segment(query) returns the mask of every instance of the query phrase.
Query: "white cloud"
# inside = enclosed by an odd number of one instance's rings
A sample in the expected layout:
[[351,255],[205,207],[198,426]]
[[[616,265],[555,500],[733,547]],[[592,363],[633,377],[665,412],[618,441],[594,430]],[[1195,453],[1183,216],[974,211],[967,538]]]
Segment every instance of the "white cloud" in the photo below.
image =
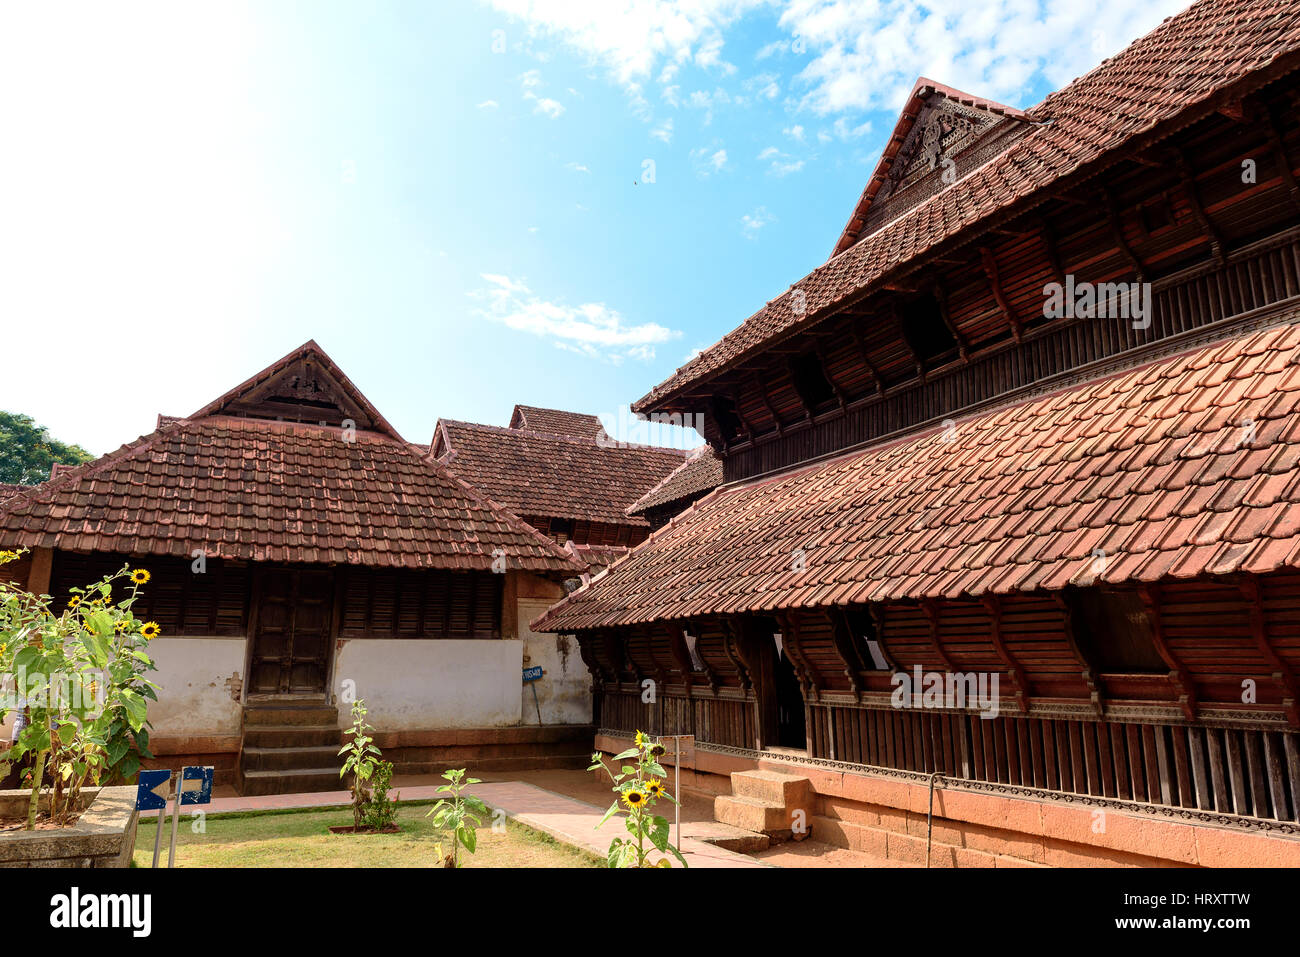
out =
[[1083,5],[1073,0],[993,0],[979,4],[958,0],[792,0],[778,19],[780,27],[806,44],[808,59],[797,79],[807,90],[800,105],[822,115],[869,109],[897,109],[921,74],[978,95],[1015,103],[1038,74],[1054,89],[1063,86],[1188,4],[1186,0],[1155,0],[1137,5],[1129,0],[1097,0]]
[[586,303],[576,306],[542,299],[533,293],[524,282],[506,275],[485,273],[481,276],[490,286],[471,294],[485,304],[477,314],[516,330],[526,332],[551,341],[557,348],[616,363],[628,358],[643,361],[654,360],[656,346],[681,338],[681,332],[654,323],[628,324],[618,312],[603,303]]
[[667,144],[671,143],[673,131],[673,120],[670,116],[656,126],[650,133],[651,138],[659,140]]
[[712,173],[721,172],[727,167],[728,155],[725,148],[717,148],[712,147],[701,147],[691,150],[689,155],[695,165],[700,176],[706,177]]
[[566,168],[574,172],[589,173],[590,171],[586,165],[574,162],[566,163]]
[[524,99],[534,103],[533,113],[544,115],[552,119],[557,118],[565,112],[565,108],[563,104],[553,98],[540,96],[536,91],[542,86],[542,79],[539,70],[533,69],[521,74],[519,78]]
[[760,231],[767,225],[775,221],[774,217],[769,214],[765,207],[761,206],[741,217],[742,234],[748,239],[756,239]]
[[797,124],[782,130],[783,134],[801,143],[805,141],[805,130],[803,126]]
[[476,104],[477,108],[482,109],[495,109],[499,108],[499,104],[496,100],[489,99]]
[[728,72],[734,68],[722,58],[725,30],[748,11],[765,6],[767,0],[693,0],[687,4],[670,0],[566,0],[560,3],[543,0],[487,0],[490,6],[525,23],[531,34],[552,36],[605,67],[618,82],[624,84],[653,77],[658,69],[671,68],[663,82],[669,82],[680,64],[691,62],[697,67]]
[[803,169],[805,161],[801,159],[796,160],[774,146],[767,146],[756,156],[759,162],[770,161],[768,172],[778,177],[797,172]]

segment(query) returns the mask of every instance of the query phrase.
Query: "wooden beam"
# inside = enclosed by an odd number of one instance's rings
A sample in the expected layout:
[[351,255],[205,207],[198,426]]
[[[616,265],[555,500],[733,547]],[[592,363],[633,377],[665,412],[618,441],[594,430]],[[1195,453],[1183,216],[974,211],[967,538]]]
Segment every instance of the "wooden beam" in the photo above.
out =
[[1248,613],[1252,637],[1260,653],[1268,662],[1273,671],[1271,676],[1279,692],[1283,710],[1288,722],[1293,728],[1300,727],[1300,698],[1295,677],[1286,663],[1277,653],[1268,639],[1266,626],[1261,587],[1257,578],[1243,578],[1239,583],[1239,587],[1248,604]]
[[825,614],[831,626],[833,646],[842,664],[851,689],[858,701],[861,701],[862,692],[859,671],[863,664],[857,659],[852,646],[852,632],[847,619],[845,610],[839,606],[825,609]]
[[798,386],[798,378],[794,363],[793,356],[788,356],[786,363],[786,369],[790,376],[793,390],[798,398],[801,406],[804,411],[804,420],[809,423],[813,421],[814,410]]
[[996,596],[986,596],[981,601],[990,616],[991,623],[990,640],[1011,680],[1018,709],[1023,714],[1028,714],[1027,689],[1022,670],[1017,660],[1006,646],[1002,634],[1002,609],[1000,599]]
[[773,421],[776,434],[779,436],[783,434],[783,427],[780,419],[768,396],[761,377],[756,373],[752,376],[749,386],[750,390],[758,395],[764,407]]
[[841,411],[845,410],[848,401],[846,395],[832,375],[827,357],[820,341],[815,341],[814,351],[821,366],[823,375],[831,387]]
[[926,376],[926,371],[924,363],[921,357],[913,348],[907,338],[902,319],[898,309],[897,300],[890,300],[889,305],[889,310],[892,322],[897,333],[899,340],[903,345],[914,361],[919,379],[924,383]]
[[738,390],[733,389],[727,396],[731,402],[733,408],[737,417],[741,424],[749,440],[752,441],[756,434],[752,424],[744,414],[741,407]]
[[1040,215],[1038,219],[1039,233],[1051,264],[1054,280],[1064,288],[1066,283],[1066,276],[1055,239],[1046,217]]
[[803,652],[800,642],[800,632],[797,611],[779,613],[776,617],[782,633],[782,646],[800,678],[806,701],[817,701],[824,684],[816,668]]
[[920,603],[929,623],[929,635],[934,652],[943,665],[945,670],[950,673],[955,673],[956,669],[944,651],[939,636],[939,618],[937,604],[931,600],[925,600]]
[[942,282],[936,279],[933,283],[931,291],[938,305],[942,320],[958,345],[959,356],[965,361],[968,357],[969,348],[967,342],[955,323],[951,315],[946,290]]
[[1184,152],[1175,146],[1172,151],[1174,164],[1186,193],[1194,215],[1207,235],[1210,243],[1211,252],[1216,262],[1222,265],[1225,261],[1224,245],[1220,234],[1209,218],[1203,204],[1193,171]]
[[1179,704],[1188,720],[1196,720],[1197,705],[1194,687],[1182,664],[1169,647],[1165,640],[1157,586],[1139,586],[1138,594],[1146,610],[1151,625],[1153,642],[1158,653],[1171,670],[1170,675],[1180,690]]
[[1105,208],[1112,233],[1117,248],[1132,267],[1139,282],[1145,282],[1145,267],[1124,238],[1119,212],[1112,193],[1105,187],[1101,187],[1101,193],[1102,201]]
[[982,246],[980,251],[983,268],[993,295],[1005,319],[1010,326],[1014,338],[1017,343],[1021,342],[1023,337],[1023,330],[1021,322],[1012,309],[1010,304],[1006,297],[1001,284],[996,259],[990,247]]
[[1104,715],[1104,698],[1095,680],[1096,668],[1079,646],[1074,634],[1072,605],[1064,593],[1056,592],[1053,596],[1063,615],[1063,636],[1070,650],[1081,667],[1081,675],[1089,694],[1089,702],[1098,718]]
[[850,331],[858,350],[860,360],[872,378],[878,395],[884,395],[884,386],[882,378],[871,360],[857,321],[850,318]]
[[1300,211],[1300,188],[1289,160],[1276,118],[1271,110],[1267,110],[1264,119],[1264,128],[1280,172],[1293,204]]

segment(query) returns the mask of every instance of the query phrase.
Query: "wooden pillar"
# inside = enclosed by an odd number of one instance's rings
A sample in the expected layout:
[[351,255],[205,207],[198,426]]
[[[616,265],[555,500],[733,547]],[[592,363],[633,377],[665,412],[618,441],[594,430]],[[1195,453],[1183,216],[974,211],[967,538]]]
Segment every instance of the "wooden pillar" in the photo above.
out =
[[53,556],[54,552],[53,548],[35,547],[30,550],[31,564],[26,589],[34,595],[50,594]]

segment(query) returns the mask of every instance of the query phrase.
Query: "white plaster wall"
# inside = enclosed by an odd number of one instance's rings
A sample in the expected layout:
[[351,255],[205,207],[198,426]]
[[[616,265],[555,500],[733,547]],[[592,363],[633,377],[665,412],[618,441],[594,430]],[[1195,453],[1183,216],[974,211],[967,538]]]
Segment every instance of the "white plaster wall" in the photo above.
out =
[[241,688],[245,664],[246,638],[208,638],[160,637],[149,643],[148,650],[158,669],[147,676],[158,685],[158,702],[150,702],[149,715],[153,736],[239,734],[241,727],[241,705],[236,696],[232,698],[232,687]]
[[544,612],[554,601],[521,598],[518,603],[520,631],[524,646],[523,667],[543,666],[544,676],[534,683],[538,699],[535,704],[532,691],[526,684],[522,689],[522,724],[538,724],[538,704],[541,708],[541,724],[589,724],[592,718],[591,675],[581,656],[577,640],[574,636],[533,633],[527,624]]
[[354,639],[340,642],[334,669],[333,691],[339,704],[340,726],[350,726],[349,708],[342,695],[345,680],[353,682],[355,696],[365,699],[370,724],[380,731],[502,727],[520,724],[520,695],[523,642],[518,640]]

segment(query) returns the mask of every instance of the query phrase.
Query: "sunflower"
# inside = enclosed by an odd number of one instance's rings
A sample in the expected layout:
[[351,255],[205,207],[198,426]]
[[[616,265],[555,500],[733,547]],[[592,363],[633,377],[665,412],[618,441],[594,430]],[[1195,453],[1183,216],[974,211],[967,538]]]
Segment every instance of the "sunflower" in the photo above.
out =
[[639,748],[644,748],[649,742],[650,738],[641,731],[637,731],[635,735],[635,745]]
[[114,631],[118,634],[126,633],[130,626],[130,621],[126,619],[119,619],[114,626]]
[[67,604],[69,608],[74,609],[78,608],[82,602],[82,597],[79,595],[72,595]]
[[645,781],[645,789],[649,798],[654,799],[660,798],[666,793],[666,789],[660,780],[652,778]]
[[658,758],[664,756],[666,753],[666,749],[662,743],[655,742],[649,749],[649,754],[653,757]]
[[625,805],[630,809],[634,810],[643,807],[646,802],[647,796],[645,792],[634,786],[623,793],[622,798]]
[[144,569],[135,569],[130,574],[130,580],[137,585],[142,585],[147,583],[151,577],[149,572]]
[[147,640],[151,640],[160,634],[160,628],[158,624],[154,622],[148,622],[140,627],[140,634]]

